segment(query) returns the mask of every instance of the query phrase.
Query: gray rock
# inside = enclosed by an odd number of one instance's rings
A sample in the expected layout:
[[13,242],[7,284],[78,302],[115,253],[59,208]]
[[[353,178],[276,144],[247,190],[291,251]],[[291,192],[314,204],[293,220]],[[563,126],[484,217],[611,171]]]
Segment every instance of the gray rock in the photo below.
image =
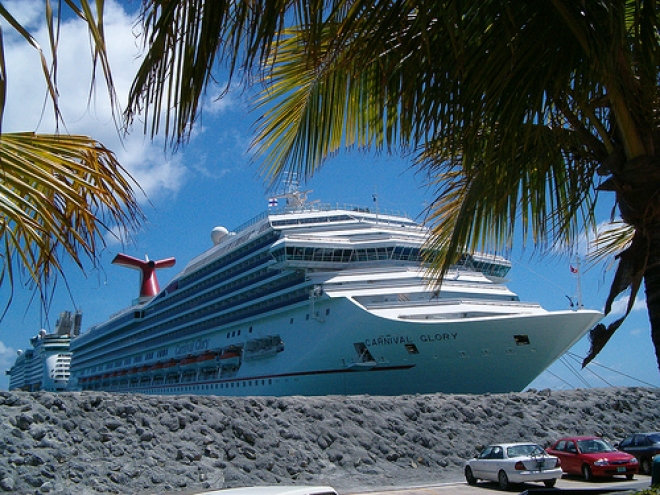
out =
[[559,436],[571,434],[601,434],[615,443],[633,429],[655,430],[660,422],[660,395],[655,388],[611,388],[603,389],[556,391],[531,391],[515,394],[455,395],[442,394],[393,397],[252,397],[244,398],[204,396],[161,397],[102,393],[50,393],[0,392],[0,492],[87,495],[101,493],[144,494],[199,491],[239,486],[270,484],[330,484],[343,491],[462,480],[463,460],[473,456],[478,446],[497,441],[534,441],[546,446]]
[[14,491],[15,482],[13,478],[11,477],[3,477],[0,481],[0,489],[1,489],[6,492],[10,492]]

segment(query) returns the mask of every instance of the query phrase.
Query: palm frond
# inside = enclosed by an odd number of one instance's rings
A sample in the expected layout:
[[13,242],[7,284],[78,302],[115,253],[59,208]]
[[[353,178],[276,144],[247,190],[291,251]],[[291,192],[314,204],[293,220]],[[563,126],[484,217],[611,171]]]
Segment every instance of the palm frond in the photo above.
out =
[[63,253],[82,268],[84,259],[96,263],[99,243],[104,244],[103,236],[114,224],[136,229],[143,218],[135,196],[132,179],[117,161],[112,152],[97,142],[85,136],[42,135],[30,133],[17,133],[0,135],[0,233],[4,247],[0,277],[7,275],[12,281],[13,265],[22,266],[37,287],[44,287],[62,268],[61,257]]
[[209,83],[213,81],[212,72],[217,66],[226,65],[228,72],[227,89],[234,75],[240,70],[248,84],[256,66],[263,66],[280,32],[285,27],[287,11],[297,10],[296,19],[315,18],[323,3],[319,1],[295,2],[284,0],[247,2],[192,0],[168,0],[161,2],[144,2],[140,17],[144,31],[145,57],[137,73],[130,91],[125,120],[129,126],[137,116],[144,117],[144,130],[153,137],[161,131],[176,144],[186,140],[200,110],[200,100]]

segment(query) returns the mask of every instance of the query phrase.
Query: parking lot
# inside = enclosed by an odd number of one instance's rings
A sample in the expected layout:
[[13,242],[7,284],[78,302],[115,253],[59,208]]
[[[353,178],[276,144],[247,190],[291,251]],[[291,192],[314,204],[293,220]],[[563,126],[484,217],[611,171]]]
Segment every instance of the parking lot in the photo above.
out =
[[[624,478],[616,478],[586,482],[578,477],[565,477],[558,481],[554,489],[545,489],[542,484],[535,484],[531,483],[518,486],[508,493],[521,493],[527,490],[542,493],[560,492],[593,494],[602,493],[631,493],[648,488],[651,484],[650,476],[636,475],[634,479],[629,481]],[[481,482],[475,486],[471,486],[464,482],[425,486],[368,492],[358,495],[447,495],[451,494],[468,495],[487,495],[492,492],[504,493],[498,487],[497,483]]]

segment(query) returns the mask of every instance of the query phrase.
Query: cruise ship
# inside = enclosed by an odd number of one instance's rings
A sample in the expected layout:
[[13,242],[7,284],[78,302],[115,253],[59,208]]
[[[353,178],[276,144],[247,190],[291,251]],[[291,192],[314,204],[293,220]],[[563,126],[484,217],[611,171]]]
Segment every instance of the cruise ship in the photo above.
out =
[[175,265],[175,259],[142,260],[119,253],[113,262],[140,272],[140,293],[130,306],[72,340],[71,389],[156,394],[205,394],[235,396],[260,396],[353,394],[396,395],[423,393],[495,393],[521,390],[581,338],[603,315],[598,311],[583,309],[548,311],[535,303],[524,302],[504,284],[511,262],[497,255],[467,254],[448,271],[440,287],[429,283],[423,255],[429,229],[405,215],[386,212],[380,209],[333,206],[307,201],[307,192],[295,190],[273,199],[270,209],[234,230],[216,226],[211,235],[213,246],[192,260],[161,290],[155,272]]
[[44,328],[35,336],[30,339],[31,348],[17,351],[17,357],[13,365],[6,373],[9,377],[9,390],[62,392],[67,390],[70,373],[70,363],[71,359],[70,344],[71,338],[79,334],[82,320],[82,313],[78,311],[74,313],[63,310],[56,322],[54,332],[49,334]]

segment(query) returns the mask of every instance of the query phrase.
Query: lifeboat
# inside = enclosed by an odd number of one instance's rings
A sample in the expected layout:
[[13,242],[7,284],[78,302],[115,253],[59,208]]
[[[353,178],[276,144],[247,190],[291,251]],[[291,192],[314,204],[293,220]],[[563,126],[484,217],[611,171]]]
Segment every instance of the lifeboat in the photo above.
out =
[[192,355],[188,355],[179,362],[180,367],[181,366],[188,366],[196,363],[197,357]]
[[214,352],[208,351],[203,353],[196,358],[196,363],[202,367],[215,366],[216,353]]
[[221,366],[225,367],[238,366],[240,363],[240,351],[234,348],[227,349],[222,353],[220,354],[219,359]]
[[162,362],[158,362],[153,365],[149,367],[149,371],[152,372],[158,371],[163,368],[163,364]]

